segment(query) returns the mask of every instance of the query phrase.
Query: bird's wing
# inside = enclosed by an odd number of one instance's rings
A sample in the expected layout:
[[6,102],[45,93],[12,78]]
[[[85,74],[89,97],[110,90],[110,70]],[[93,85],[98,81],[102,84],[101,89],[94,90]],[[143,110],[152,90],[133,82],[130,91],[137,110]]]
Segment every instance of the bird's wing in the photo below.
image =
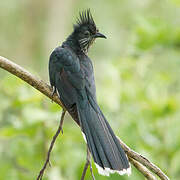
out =
[[[67,48],[57,47],[52,53],[50,57],[49,66],[49,74],[51,86],[56,88],[59,94],[61,100],[67,109],[71,108],[77,101],[77,98],[82,98],[82,100],[86,97],[85,92],[85,87],[86,81],[85,74],[81,68],[80,65],[78,57],[72,52]],[[75,111],[74,108],[73,111]]]
[[51,86],[55,86],[56,74],[57,73],[62,73],[63,70],[67,72],[68,73],[78,73],[80,71],[80,67],[79,60],[76,55],[72,53],[69,49],[60,47],[59,47],[55,49],[50,56],[49,67],[49,73]]

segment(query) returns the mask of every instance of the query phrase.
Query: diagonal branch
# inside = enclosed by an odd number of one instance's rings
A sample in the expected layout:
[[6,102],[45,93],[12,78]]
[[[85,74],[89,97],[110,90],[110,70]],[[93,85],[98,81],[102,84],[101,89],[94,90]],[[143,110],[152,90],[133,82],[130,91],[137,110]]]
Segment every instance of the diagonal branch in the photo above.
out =
[[129,157],[137,161],[146,167],[153,172],[163,180],[169,180],[169,178],[162,172],[160,168],[159,168],[147,159],[147,158],[140,154],[136,152],[131,149],[123,142],[122,141],[119,137],[117,137],[119,141],[127,155]]
[[[51,99],[52,99],[52,90],[50,86],[42,80],[33,75],[26,70],[24,69],[20,66],[5,58],[0,56],[0,67],[23,80],[42,93]],[[162,180],[169,180],[169,179],[161,170],[161,169],[156,166],[147,159],[147,158],[132,150],[124,143],[119,139],[120,142],[122,146],[130,160],[131,163],[148,179],[156,180],[155,179],[155,177],[148,171],[150,170],[152,172],[156,174]],[[56,93],[53,97],[53,101],[55,102],[64,108],[62,104],[57,95]],[[150,169],[148,170],[146,168]]]
[[[0,57],[0,67],[4,69],[12,74],[13,74],[29,84],[36,89],[51,99],[52,97],[52,88],[46,83],[42,80],[33,75],[26,70],[20,66],[9,60],[8,59],[1,56]],[[63,106],[56,93],[53,97],[53,101],[60,105],[62,108]]]
[[61,131],[63,134],[63,128],[62,130],[64,118],[66,111],[63,109],[61,116],[60,123],[58,128],[55,134],[56,135],[54,135],[49,148],[47,155],[46,160],[44,164],[42,169],[41,169],[37,178],[37,180],[42,180],[43,175],[48,163],[49,163],[50,166],[50,158],[51,152],[55,143],[55,142],[57,138]]
[[133,159],[134,158],[129,157],[129,162],[130,160],[131,164],[135,165],[133,166],[135,167],[145,176],[147,180],[156,180],[155,176],[145,167],[140,163]]

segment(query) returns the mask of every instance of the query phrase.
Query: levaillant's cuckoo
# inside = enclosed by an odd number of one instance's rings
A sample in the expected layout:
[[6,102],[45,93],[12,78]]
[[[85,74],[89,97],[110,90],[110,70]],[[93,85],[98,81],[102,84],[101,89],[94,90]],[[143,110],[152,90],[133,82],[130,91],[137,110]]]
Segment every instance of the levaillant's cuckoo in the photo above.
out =
[[90,152],[93,158],[99,173],[107,176],[111,173],[117,172],[121,175],[126,174],[130,175],[131,169],[127,157],[120,144],[117,138],[109,124],[98,105],[96,98],[96,90],[94,77],[93,66],[91,61],[87,54],[90,47],[97,38],[107,38],[102,34],[101,34],[97,28],[90,12],[90,10],[86,10],[80,14],[76,24],[74,26],[74,30],[62,44],[54,50],[50,56],[49,66],[49,70],[50,82],[53,89],[57,92],[60,99],[63,104],[72,117],[80,126]]

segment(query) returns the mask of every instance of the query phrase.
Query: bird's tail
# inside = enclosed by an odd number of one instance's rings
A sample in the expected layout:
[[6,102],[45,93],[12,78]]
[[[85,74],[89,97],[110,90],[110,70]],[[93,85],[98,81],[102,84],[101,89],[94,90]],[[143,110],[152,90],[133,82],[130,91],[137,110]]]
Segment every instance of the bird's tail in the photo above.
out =
[[130,165],[127,158],[127,157],[118,140],[106,119],[105,118],[97,104],[96,104],[95,101],[91,102],[93,103],[89,102],[82,108],[79,104],[79,108],[77,105],[78,114],[80,122],[81,127],[83,132],[83,135],[94,160],[94,161],[99,173],[103,175],[109,176],[110,173],[114,173],[116,172],[121,175],[126,174],[130,175],[131,171]]

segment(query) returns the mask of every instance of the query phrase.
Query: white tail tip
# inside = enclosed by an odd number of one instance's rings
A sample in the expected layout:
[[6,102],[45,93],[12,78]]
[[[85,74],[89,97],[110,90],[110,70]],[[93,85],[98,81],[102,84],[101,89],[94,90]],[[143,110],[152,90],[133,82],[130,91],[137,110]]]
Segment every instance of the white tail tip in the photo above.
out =
[[95,163],[96,166],[98,170],[98,173],[105,176],[109,176],[109,174],[114,173],[119,173],[117,174],[122,175],[127,174],[129,176],[131,173],[131,167],[130,165],[128,169],[124,169],[119,171],[117,170],[113,170],[107,167],[106,166],[104,170],[102,167]]

